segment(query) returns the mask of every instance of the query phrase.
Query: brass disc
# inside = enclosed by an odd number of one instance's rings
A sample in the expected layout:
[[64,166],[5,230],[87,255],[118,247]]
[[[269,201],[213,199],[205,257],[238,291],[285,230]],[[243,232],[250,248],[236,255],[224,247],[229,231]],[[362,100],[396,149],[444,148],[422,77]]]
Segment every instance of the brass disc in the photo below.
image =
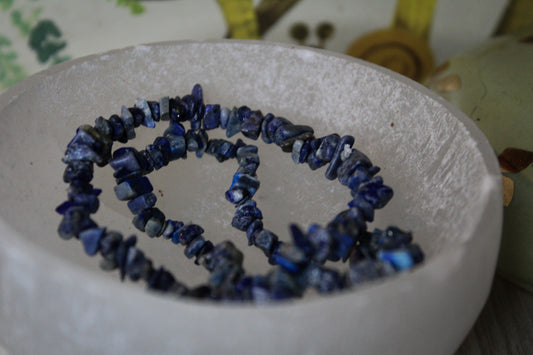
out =
[[398,28],[391,28],[373,32],[363,36],[352,43],[346,52],[350,55],[379,65],[390,69],[414,80],[421,82],[432,72],[434,64],[432,53],[427,42],[406,30]]

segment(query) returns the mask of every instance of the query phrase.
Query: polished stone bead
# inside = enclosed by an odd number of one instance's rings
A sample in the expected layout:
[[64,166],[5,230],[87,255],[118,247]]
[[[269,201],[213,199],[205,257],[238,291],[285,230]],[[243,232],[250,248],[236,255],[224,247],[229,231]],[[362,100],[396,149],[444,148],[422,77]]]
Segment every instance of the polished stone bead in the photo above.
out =
[[334,247],[335,242],[333,237],[329,231],[325,228],[316,224],[312,224],[308,229],[308,237],[310,242],[313,246],[314,250],[312,257],[313,260],[321,264],[323,264],[327,260],[329,255],[331,254]]
[[125,271],[128,276],[132,281],[136,281],[140,279],[142,274],[144,270],[145,264],[146,259],[142,251],[135,247],[130,247],[127,252],[125,266]]
[[147,101],[148,104],[152,115],[153,120],[157,122],[160,121],[160,109],[159,102],[155,101]]
[[133,116],[129,110],[124,106],[122,106],[121,111],[120,119],[121,119],[123,126],[126,132],[126,135],[127,139],[133,139],[137,136],[136,135],[134,128],[135,128],[135,124]]
[[67,146],[66,152],[63,158],[63,162],[68,163],[75,160],[87,160],[96,163],[100,166],[104,166],[109,160],[111,153],[112,141],[102,135],[94,128],[89,125],[82,125],[77,129],[75,137],[70,142]]
[[376,254],[377,259],[385,263],[390,263],[396,271],[403,271],[411,268],[415,263],[409,249],[405,247],[390,250],[386,249],[379,250]]
[[122,201],[126,200],[130,200],[136,197],[149,192],[153,191],[153,187],[148,178],[143,176],[129,180],[123,182],[114,187],[114,190],[117,198]]
[[113,260],[101,259],[99,263],[100,268],[104,271],[111,271],[116,269],[117,267],[116,261]]
[[257,232],[258,232],[263,229],[263,222],[259,219],[255,219],[248,227],[246,230],[246,233],[248,241],[248,245],[253,245],[254,243],[255,236],[253,235]]
[[172,295],[176,296],[181,297],[189,295],[190,291],[185,284],[182,283],[177,280],[175,280],[166,292]]
[[197,83],[193,87],[191,94],[197,101],[198,102],[202,103],[203,101],[203,90],[201,85]]
[[373,221],[374,217],[374,209],[372,205],[366,200],[362,197],[360,196],[356,196],[353,200],[348,203],[349,208],[355,208],[359,209],[363,216],[366,221],[371,222]]
[[230,112],[226,126],[226,136],[229,138],[236,134],[240,132],[241,125],[241,121],[239,119],[237,112],[237,108],[234,107]]
[[159,151],[163,154],[163,158],[164,158],[167,164],[168,164],[170,155],[171,153],[171,149],[169,140],[165,137],[157,137],[154,141],[154,146],[156,146]]
[[171,161],[176,160],[180,158],[186,159],[187,155],[187,143],[185,137],[181,135],[167,134],[166,133],[165,137],[168,141],[170,146],[170,151],[168,159]]
[[274,142],[275,137],[275,133],[280,126],[287,125],[293,125],[290,121],[282,117],[273,116],[269,114],[268,113],[263,122],[262,127],[262,137],[265,143],[269,144]]
[[273,138],[268,137],[267,134],[267,128],[272,121],[275,117],[272,113],[267,113],[264,117],[261,126],[261,136],[264,142],[268,144],[272,143],[273,142]]
[[179,97],[175,97],[177,98],[170,98],[169,101],[169,115],[170,121],[175,122],[182,122],[187,120],[188,119],[186,109],[181,100]]
[[204,129],[209,130],[211,130],[219,127],[220,125],[221,113],[220,105],[216,104],[214,105],[206,105],[205,108],[205,115],[203,119],[203,123]]
[[202,265],[207,267],[207,266],[210,262],[211,253],[214,248],[214,246],[211,241],[207,240],[199,251],[197,252],[195,261],[194,261],[196,265]]
[[173,275],[163,267],[158,268],[151,276],[147,283],[148,289],[159,291],[166,292],[173,287],[176,281]]
[[384,207],[390,200],[393,196],[393,191],[389,186],[383,185],[381,177],[375,177],[358,188],[357,193],[360,196],[372,205],[376,209]]
[[361,166],[357,166],[351,176],[347,179],[347,185],[352,191],[356,191],[358,190],[360,185],[369,181],[372,177],[369,172],[367,167]]
[[206,266],[208,270],[214,270],[219,267],[230,264],[241,266],[243,261],[243,254],[235,246],[231,241],[224,241],[217,244],[210,253],[209,262]]
[[255,285],[255,284],[251,286],[251,290],[250,291],[252,298],[255,303],[260,304],[269,302],[271,298],[270,296],[270,292],[268,286],[269,285],[262,286],[264,285]]
[[235,294],[235,298],[239,300],[240,301],[250,301],[254,298],[253,297],[251,290],[253,285],[253,278],[250,276],[242,276],[235,284],[234,290]]
[[110,116],[109,121],[113,129],[112,140],[114,141],[118,141],[122,143],[126,143],[128,140],[127,133],[122,121],[122,120],[117,114]]
[[237,114],[238,118],[241,123],[243,122],[250,117],[253,113],[253,112],[249,107],[244,105],[237,108]]
[[196,151],[196,155],[199,159],[200,158],[204,155],[203,154],[207,148],[207,143],[208,145],[209,138],[206,131],[204,130],[200,130],[197,132],[198,142],[198,150]]
[[172,241],[176,244],[189,245],[190,241],[199,236],[204,232],[203,228],[201,226],[194,224],[188,224],[175,231],[172,235]]
[[256,233],[253,234],[253,242],[255,246],[259,248],[264,252],[267,257],[271,256],[275,246],[279,240],[278,236],[269,230],[265,229],[261,229]]
[[325,173],[326,178],[330,180],[337,178],[337,171],[341,164],[343,160],[343,153],[349,149],[351,153],[351,148],[354,143],[354,137],[349,135],[341,137],[338,143],[330,161],[330,163]]
[[260,185],[260,183],[258,179],[250,175],[245,174],[235,173],[233,177],[232,183],[229,190],[239,189],[246,190],[251,198],[256,192]]
[[227,298],[233,294],[233,288],[234,290],[233,281],[238,280],[244,273],[243,269],[240,265],[231,263],[224,263],[213,269],[210,274],[208,282],[215,294],[219,294],[216,298]]
[[99,251],[103,258],[110,260],[115,260],[116,251],[123,238],[122,234],[118,232],[112,231],[106,231],[99,241]]
[[138,152],[138,156],[140,164],[143,166],[143,173],[146,174],[154,170],[155,166],[155,163],[152,157],[148,152],[146,149],[145,149]]
[[289,227],[294,246],[300,250],[305,256],[307,258],[311,257],[315,253],[315,249],[308,236],[295,224],[291,224]]
[[94,256],[98,252],[100,239],[101,239],[105,232],[105,228],[99,228],[91,228],[85,230],[79,233],[79,238],[84,248],[84,251],[90,256]]
[[196,114],[190,119],[189,124],[190,122],[190,129],[195,131],[199,130],[202,126],[202,122],[201,117],[203,117],[198,115],[198,114]]
[[230,203],[234,204],[238,204],[250,198],[249,192],[247,190],[240,188],[232,188],[234,189],[230,189],[225,192],[225,197]]
[[199,135],[194,131],[190,130],[186,132],[185,138],[187,142],[187,150],[193,152],[195,152],[199,150],[201,144]]
[[199,103],[196,99],[196,98],[191,95],[186,95],[182,97],[180,101],[183,106],[185,110],[184,112],[186,117],[186,120],[193,120],[197,114],[198,107]]
[[184,250],[186,257],[190,259],[196,256],[197,253],[201,250],[205,243],[205,239],[201,236],[199,236],[190,241],[190,242]]
[[308,155],[311,150],[311,148],[309,140],[305,140],[305,141],[297,139],[293,143],[291,156],[294,163],[296,164],[300,164],[306,162],[307,160]]
[[163,220],[164,222],[165,216],[158,208],[152,207],[153,208],[148,208],[144,210],[139,213],[134,217],[132,222],[135,227],[144,233],[146,225],[150,219],[154,218],[158,220]]
[[164,135],[165,137],[170,134],[178,136],[185,136],[186,132],[185,128],[184,127],[181,123],[175,121],[171,121],[168,128],[164,131]]
[[255,140],[258,138],[261,132],[261,125],[263,120],[263,116],[261,111],[254,111],[249,115],[245,115],[241,125],[241,133],[246,137]]
[[258,152],[258,147],[254,145],[242,145],[237,148],[236,152],[236,156],[239,162],[243,159],[247,159],[249,156],[254,157],[254,162],[260,163],[259,162],[259,158],[257,154]]
[[408,244],[395,249],[383,249],[379,250],[376,254],[377,259],[381,260],[385,263],[387,262],[391,264],[396,271],[402,271],[408,269],[424,260],[424,255],[419,245],[414,243],[412,244]]
[[103,136],[109,139],[112,139],[113,131],[113,127],[109,121],[100,116],[96,120],[95,118],[95,123],[94,128]]
[[80,161],[76,160],[70,162],[66,168],[63,175],[63,180],[65,183],[69,183],[75,180],[80,180],[88,182],[92,180],[94,171],[93,163],[90,161]]
[[273,137],[275,144],[281,147],[284,152],[292,152],[292,145],[295,140],[307,140],[312,138],[314,131],[311,127],[304,125],[281,124],[276,130]]
[[253,176],[255,176],[257,171],[258,165],[253,163],[249,163],[251,164],[244,165],[240,165],[238,169],[236,171],[237,174],[243,174]]
[[362,213],[359,209],[355,208],[350,208],[350,209],[343,211],[336,215],[328,225],[328,230],[330,226],[338,229],[342,227],[343,233],[350,235],[354,238],[358,238],[362,232],[366,231],[366,223],[364,217]]
[[402,231],[402,230],[396,227],[390,226],[384,231],[376,228],[370,236],[368,243],[370,248],[374,253],[381,249],[395,249],[407,245],[411,243],[413,239],[411,233]]
[[338,215],[339,217],[344,218],[358,226],[360,232],[366,231],[366,224],[364,215],[361,210],[360,210],[356,208],[351,208],[342,212]]
[[356,242],[354,238],[348,234],[343,232],[343,230],[335,229],[328,229],[329,233],[332,235],[335,242],[333,247],[328,257],[328,260],[336,261],[340,260],[345,261],[347,260]]
[[323,166],[327,164],[327,162],[317,158],[315,152],[311,150],[308,154],[307,158],[307,162],[311,170],[316,170]]
[[239,167],[246,167],[250,165],[254,165],[256,171],[257,168],[260,164],[260,162],[258,154],[252,153],[246,154],[245,156],[239,157],[238,152],[237,154],[237,158],[239,165]]
[[317,277],[313,280],[313,284],[309,286],[313,286],[319,293],[329,293],[334,291],[339,290],[344,288],[344,282],[343,277],[340,273],[335,270],[327,268],[322,267],[318,273]]
[[96,223],[90,219],[89,214],[84,207],[78,206],[71,206],[63,212],[63,217],[58,227],[58,233],[61,238],[66,239],[70,239],[73,237],[77,237],[81,231],[91,228],[97,227]]
[[124,280],[126,273],[126,264],[128,252],[130,248],[134,247],[137,241],[136,236],[131,236],[126,239],[121,241],[117,248],[116,253],[116,259],[118,267],[120,271],[120,276],[121,280]]
[[214,155],[218,162],[222,162],[226,160],[231,158],[235,158],[236,152],[236,146],[232,143],[228,141],[220,139],[214,139],[209,141],[206,149],[206,153]]
[[146,256],[141,267],[140,274],[140,279],[144,280],[147,283],[155,271],[152,260],[148,259]]
[[143,110],[137,107],[131,107],[127,109],[130,111],[130,112],[134,120],[134,126],[137,127],[138,127],[143,124],[145,117]]
[[67,190],[68,195],[71,196],[76,194],[85,193],[92,193],[95,191],[102,191],[99,189],[94,189],[93,185],[86,181],[80,180],[73,180],[70,184]]
[[116,269],[117,267],[116,261],[113,260],[101,259],[99,263],[100,268],[104,271],[111,271]]
[[230,109],[226,107],[222,107],[221,109],[220,116],[220,128],[225,129],[227,128],[227,126],[230,114]]
[[350,261],[350,268],[348,274],[348,282],[353,286],[359,285],[359,284],[370,281],[375,280],[394,273],[394,270],[390,264],[386,264],[378,260],[368,259],[362,259],[355,262]]
[[143,125],[150,128],[154,128],[155,126],[155,122],[152,115],[148,102],[144,99],[138,98],[135,103],[135,107],[141,109],[144,115],[143,122],[142,120],[142,125]]
[[159,104],[161,120],[164,121],[168,121],[170,118],[170,104],[169,100],[170,100],[168,96],[165,96],[160,99]]
[[165,215],[162,213],[153,213],[152,217],[148,219],[144,227],[144,230],[147,235],[152,238],[157,237],[158,237],[163,233],[163,229],[165,226]]
[[144,165],[140,160],[139,153],[133,148],[130,147],[126,148],[120,148],[116,150],[113,154],[113,158],[109,162],[110,166],[116,171],[114,175],[117,179],[117,177],[126,175],[135,172],[141,174],[147,169]]
[[254,201],[249,200],[244,203],[237,208],[233,219],[231,223],[233,227],[243,231],[247,230],[247,229],[254,220],[261,219],[263,218],[261,211],[257,208]]
[[258,217],[262,218],[261,213],[257,207],[257,203],[256,202],[252,200],[248,200],[248,201],[242,203],[236,206],[237,208],[235,214],[237,216],[249,215],[251,214]]
[[291,273],[281,267],[277,267],[270,271],[267,276],[268,280],[268,287],[270,290],[269,297],[274,300],[279,300],[288,299],[296,297],[301,297],[303,293],[304,289],[297,281]]
[[92,191],[84,193],[69,193],[69,198],[68,205],[77,206],[83,206],[88,213],[94,213],[98,210],[99,206],[99,201],[98,197],[102,190],[100,189],[92,189]]
[[362,166],[366,168],[371,168],[372,164],[369,158],[361,152],[356,149],[352,148],[352,152],[348,158],[342,162],[337,170],[337,175],[339,180],[343,185],[347,185],[350,178],[353,173],[358,166]]
[[165,155],[161,150],[161,146],[160,146],[152,144],[146,146],[146,151],[149,155],[153,164],[154,169],[158,170],[167,165],[168,165],[168,154]]
[[178,230],[185,225],[182,221],[168,220],[166,222],[166,226],[163,231],[162,234],[164,238],[168,239],[172,238],[173,233]]
[[190,290],[187,294],[187,296],[192,298],[199,299],[207,299],[211,297],[211,289],[209,286],[205,285],[201,285],[194,288]]
[[338,145],[341,137],[337,134],[332,134],[324,137],[323,138],[320,145],[316,151],[316,156],[320,159],[325,161],[330,162],[333,157]]
[[106,161],[105,157],[101,156],[90,148],[85,145],[78,145],[74,144],[69,146],[62,159],[63,162],[68,164],[73,161],[77,161],[84,160],[94,162],[101,166],[105,165]]
[[144,210],[146,209],[154,206],[157,200],[156,196],[151,192],[139,196],[131,200],[127,203],[128,207],[133,214],[138,214]]

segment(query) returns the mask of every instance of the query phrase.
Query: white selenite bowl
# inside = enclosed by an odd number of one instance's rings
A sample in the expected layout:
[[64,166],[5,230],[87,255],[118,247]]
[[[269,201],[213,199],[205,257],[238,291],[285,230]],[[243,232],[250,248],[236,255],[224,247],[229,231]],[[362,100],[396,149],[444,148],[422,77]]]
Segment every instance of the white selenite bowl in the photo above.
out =
[[[497,161],[486,138],[464,114],[420,85],[384,69],[346,56],[310,48],[264,42],[226,41],[157,43],[118,50],[63,63],[23,81],[0,96],[0,319],[0,343],[12,354],[136,354],[327,354],[452,354],[473,325],[488,295],[499,245],[502,219],[501,181]],[[219,304],[177,299],[146,291],[140,284],[119,281],[118,272],[105,273],[98,268],[99,257],[87,257],[78,240],[63,241],[56,233],[61,217],[53,210],[67,198],[61,158],[77,127],[120,112],[121,105],[132,106],[138,96],[149,99],[188,94],[196,82],[203,85],[205,101],[230,107],[245,105],[291,119],[293,123],[313,126],[317,137],[333,133],[354,135],[356,147],[368,155],[396,194],[387,207],[378,211],[372,227],[384,228],[391,224],[410,230],[427,255],[423,265],[392,278],[328,296],[307,295],[303,300],[263,305]],[[221,165],[210,155],[201,160],[190,154],[188,159],[176,161],[154,174],[152,181],[158,198],[158,206],[168,217],[201,224],[213,242],[231,238],[245,253],[245,268],[254,273],[267,271],[267,261],[260,250],[247,246],[246,237],[230,225],[234,207],[223,198],[237,165],[233,159]],[[325,224],[344,208],[350,199],[347,188],[324,177],[325,167],[313,172],[305,165],[294,165],[289,155],[259,139],[261,165],[257,173],[262,184],[256,198],[267,228],[289,241],[288,224],[293,221],[306,228],[311,223]],[[93,220],[107,228],[139,236],[139,245],[157,266],[163,264],[189,285],[205,282],[208,273],[183,256],[183,248],[162,239],[149,239],[131,226],[132,213],[113,194],[112,168],[95,168],[94,186],[102,188],[101,207]],[[162,122],[154,131],[144,127],[137,129],[138,138],[128,144],[141,149],[164,131]]]

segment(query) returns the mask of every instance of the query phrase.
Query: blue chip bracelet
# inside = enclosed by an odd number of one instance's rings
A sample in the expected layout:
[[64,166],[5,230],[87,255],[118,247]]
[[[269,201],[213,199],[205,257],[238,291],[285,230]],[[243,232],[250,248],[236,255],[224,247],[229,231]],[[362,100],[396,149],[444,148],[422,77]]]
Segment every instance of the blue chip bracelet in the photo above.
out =
[[[425,255],[409,233],[393,226],[368,232],[366,223],[374,220],[374,210],[383,208],[393,196],[392,188],[386,186],[368,157],[353,147],[354,137],[332,134],[319,138],[314,137],[314,129],[305,125],[295,125],[285,118],[252,110],[246,106],[226,108],[216,104],[204,104],[203,88],[197,83],[189,95],[152,101],[137,99],[133,108],[122,107],[120,115],[112,115],[108,120],[98,116],[94,126],[81,125],[68,145],[62,161],[67,165],[63,177],[64,182],[69,183],[68,199],[55,210],[63,216],[57,232],[64,239],[79,238],[87,255],[101,254],[100,268],[107,271],[118,269],[121,279],[144,280],[148,289],[184,297],[222,301],[260,302],[298,298],[303,296],[307,289],[313,288],[320,293],[328,293],[357,286],[365,282],[388,276],[409,269],[423,261]],[[157,199],[147,175],[166,166],[172,161],[186,158],[189,152],[200,158],[205,154],[214,156],[220,163],[234,158],[239,166],[224,197],[236,207],[231,226],[246,233],[249,244],[262,250],[272,267],[266,275],[248,275],[243,268],[244,254],[229,240],[215,245],[206,238],[200,225],[169,219],[155,206]],[[246,139],[257,140],[260,136],[266,144],[276,143],[297,164],[306,163],[313,170],[327,165],[325,175],[328,180],[336,179],[350,189],[352,198],[347,209],[339,213],[325,226],[312,224],[305,230],[295,224],[289,226],[292,242],[283,242],[262,224],[263,215],[253,197],[261,185],[256,173],[260,163],[258,147],[238,139],[235,143],[222,139],[210,139],[207,132],[217,128],[225,129],[228,138],[240,132]],[[90,217],[98,210],[100,190],[91,185],[95,163],[99,166],[111,165],[117,184],[113,190],[119,200],[126,201],[133,216],[133,225],[152,238],[162,237],[184,246],[184,255],[209,271],[208,282],[192,288],[185,285],[163,266],[155,267],[152,260],[136,246],[137,236],[124,237],[121,233],[98,226]],[[124,143],[136,137],[134,129],[142,125],[152,129],[160,121],[169,121],[169,127],[141,152],[131,147],[122,147],[112,152],[113,141]],[[325,261],[349,260],[348,271],[343,272],[324,266]],[[191,128],[185,129],[183,122],[189,122]]]

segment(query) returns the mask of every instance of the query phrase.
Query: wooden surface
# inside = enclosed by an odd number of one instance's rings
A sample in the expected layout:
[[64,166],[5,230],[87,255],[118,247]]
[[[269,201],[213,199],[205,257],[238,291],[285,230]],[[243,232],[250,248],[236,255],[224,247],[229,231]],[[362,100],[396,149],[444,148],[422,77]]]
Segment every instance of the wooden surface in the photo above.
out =
[[533,293],[528,292],[497,275],[494,280],[491,292],[488,300],[473,328],[457,351],[456,355],[487,354],[503,355],[510,354],[533,354]]

